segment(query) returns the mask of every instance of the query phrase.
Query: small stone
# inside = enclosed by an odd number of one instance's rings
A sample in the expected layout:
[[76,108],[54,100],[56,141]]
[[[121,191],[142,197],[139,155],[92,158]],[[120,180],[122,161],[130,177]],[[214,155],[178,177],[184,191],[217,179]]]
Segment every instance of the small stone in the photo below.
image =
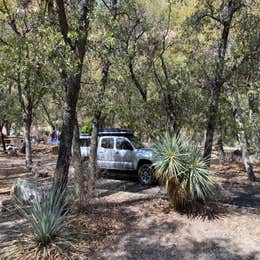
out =
[[48,177],[50,170],[49,168],[43,166],[43,164],[42,166],[40,162],[37,162],[32,168],[31,173],[32,171],[33,176],[37,177],[38,178],[44,178]]

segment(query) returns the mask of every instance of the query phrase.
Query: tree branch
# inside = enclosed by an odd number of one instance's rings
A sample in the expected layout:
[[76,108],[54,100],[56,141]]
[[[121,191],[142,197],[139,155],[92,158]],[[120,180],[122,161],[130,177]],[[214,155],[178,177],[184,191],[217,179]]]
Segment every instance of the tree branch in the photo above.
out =
[[74,51],[75,47],[72,44],[72,42],[70,38],[68,36],[69,28],[67,20],[66,12],[65,10],[64,1],[62,0],[56,0],[56,5],[57,3],[58,11],[57,9],[59,23],[60,29],[64,39],[65,43],[69,44]]
[[146,91],[144,91],[139,81],[136,76],[134,71],[133,66],[132,58],[130,58],[129,63],[128,65],[132,80],[139,91],[142,97],[143,101],[147,102],[147,95]]

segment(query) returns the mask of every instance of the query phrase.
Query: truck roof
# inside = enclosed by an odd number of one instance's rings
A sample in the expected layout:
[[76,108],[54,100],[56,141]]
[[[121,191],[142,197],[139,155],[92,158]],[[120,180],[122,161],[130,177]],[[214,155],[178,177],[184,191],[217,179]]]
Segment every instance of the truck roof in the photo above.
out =
[[[98,136],[119,136],[128,137],[132,137],[134,136],[132,132],[128,129],[124,128],[101,128],[100,130],[99,128]],[[81,135],[80,138],[86,138],[90,137],[90,135]]]

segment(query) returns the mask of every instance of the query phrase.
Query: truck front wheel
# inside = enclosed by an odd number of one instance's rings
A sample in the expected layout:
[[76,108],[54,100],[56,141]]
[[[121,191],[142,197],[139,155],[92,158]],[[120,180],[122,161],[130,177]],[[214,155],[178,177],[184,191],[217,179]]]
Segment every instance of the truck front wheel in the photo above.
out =
[[153,173],[154,175],[154,170],[151,164],[144,163],[146,164],[142,164],[138,169],[138,176],[139,182],[143,185],[148,186],[152,185],[154,181],[154,178]]

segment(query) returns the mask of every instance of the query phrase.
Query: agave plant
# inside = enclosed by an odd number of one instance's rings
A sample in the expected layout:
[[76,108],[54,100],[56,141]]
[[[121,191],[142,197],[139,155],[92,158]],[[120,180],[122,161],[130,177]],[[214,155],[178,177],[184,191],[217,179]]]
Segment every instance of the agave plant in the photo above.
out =
[[29,207],[25,207],[21,202],[17,201],[17,207],[22,216],[29,222],[30,228],[23,240],[11,250],[8,251],[11,255],[12,259],[22,258],[22,255],[29,259],[35,258],[52,259],[52,254],[61,255],[68,257],[65,248],[74,247],[70,237],[71,235],[67,228],[70,223],[67,219],[68,210],[65,209],[64,200],[65,202],[65,192],[52,189],[51,190],[42,192],[42,196],[37,197],[34,199]]
[[178,134],[174,134],[172,137],[167,131],[161,138],[161,140],[155,144],[155,151],[156,163],[154,164],[155,170],[155,177],[161,181],[165,186],[172,202],[177,209],[185,207],[188,203],[192,203],[199,200],[204,202],[211,193],[212,193],[215,182],[208,169],[207,159],[203,158],[201,151],[198,147],[190,145],[188,140],[184,135]]

